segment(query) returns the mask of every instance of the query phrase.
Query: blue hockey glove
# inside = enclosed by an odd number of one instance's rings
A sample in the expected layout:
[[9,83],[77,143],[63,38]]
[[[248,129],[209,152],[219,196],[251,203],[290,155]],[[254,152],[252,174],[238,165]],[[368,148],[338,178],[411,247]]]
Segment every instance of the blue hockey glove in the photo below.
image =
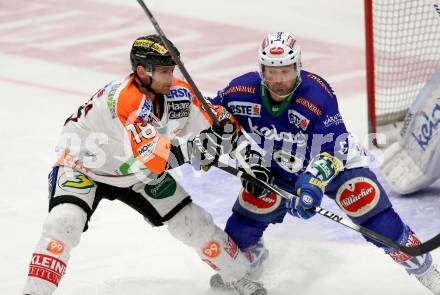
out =
[[299,198],[294,198],[287,202],[287,208],[289,213],[294,216],[305,219],[309,219],[315,215],[314,207],[319,206],[322,200],[324,192],[324,186],[322,182],[309,173],[304,173],[299,176],[295,184],[295,191]]

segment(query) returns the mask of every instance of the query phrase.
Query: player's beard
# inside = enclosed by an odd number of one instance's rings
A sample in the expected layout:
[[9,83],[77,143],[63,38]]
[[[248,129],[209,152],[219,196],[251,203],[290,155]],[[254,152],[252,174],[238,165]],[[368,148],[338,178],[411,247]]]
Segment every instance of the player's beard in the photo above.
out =
[[165,84],[160,87],[160,91],[159,93],[164,95],[168,95],[170,91],[172,85],[171,83],[169,84]]
[[153,91],[157,94],[159,94],[168,95],[170,91],[172,85],[171,81],[170,83],[156,83],[152,82],[155,83],[151,85]]
[[289,94],[292,90],[293,88],[293,84],[292,86],[276,85],[272,87],[271,86],[270,91],[273,93],[279,96],[285,96]]
[[280,99],[282,100],[286,98],[287,96],[291,95],[297,82],[295,80],[290,83],[283,82],[279,83],[273,83],[271,86],[270,83],[265,83],[267,88],[271,94],[272,98],[272,99],[276,100],[276,101]]

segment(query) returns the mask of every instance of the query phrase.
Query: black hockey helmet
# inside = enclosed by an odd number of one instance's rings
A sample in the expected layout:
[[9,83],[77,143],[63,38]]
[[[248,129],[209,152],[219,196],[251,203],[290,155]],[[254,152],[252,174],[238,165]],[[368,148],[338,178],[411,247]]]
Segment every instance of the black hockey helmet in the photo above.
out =
[[[163,41],[158,34],[151,35],[140,37],[135,40],[132,46],[130,55],[130,59],[133,72],[136,73],[136,69],[139,64],[146,67],[148,72],[152,73],[155,66],[174,66],[176,65]],[[167,39],[168,42],[173,48],[177,54],[178,57],[181,57],[179,52],[172,42]]]

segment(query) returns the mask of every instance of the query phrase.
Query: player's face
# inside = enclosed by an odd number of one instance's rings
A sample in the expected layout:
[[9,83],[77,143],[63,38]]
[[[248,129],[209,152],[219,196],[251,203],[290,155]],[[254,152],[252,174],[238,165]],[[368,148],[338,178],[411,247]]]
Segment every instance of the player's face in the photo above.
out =
[[165,95],[169,93],[172,84],[173,78],[173,73],[175,66],[156,66],[153,71],[151,87],[156,93]]
[[275,67],[265,66],[263,74],[264,76],[264,81],[267,87],[270,91],[272,95],[272,99],[278,101],[282,101],[293,89],[295,85],[298,74],[297,73],[295,65],[287,65],[289,66]]

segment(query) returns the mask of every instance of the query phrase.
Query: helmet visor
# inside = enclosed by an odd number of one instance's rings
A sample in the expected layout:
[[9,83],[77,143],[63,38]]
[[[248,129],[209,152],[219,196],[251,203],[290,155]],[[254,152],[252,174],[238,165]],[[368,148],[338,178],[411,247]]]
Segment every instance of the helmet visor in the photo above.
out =
[[269,90],[277,95],[282,96],[288,95],[294,89],[298,76],[296,64],[291,65],[279,67],[263,66],[262,71],[263,83]]

